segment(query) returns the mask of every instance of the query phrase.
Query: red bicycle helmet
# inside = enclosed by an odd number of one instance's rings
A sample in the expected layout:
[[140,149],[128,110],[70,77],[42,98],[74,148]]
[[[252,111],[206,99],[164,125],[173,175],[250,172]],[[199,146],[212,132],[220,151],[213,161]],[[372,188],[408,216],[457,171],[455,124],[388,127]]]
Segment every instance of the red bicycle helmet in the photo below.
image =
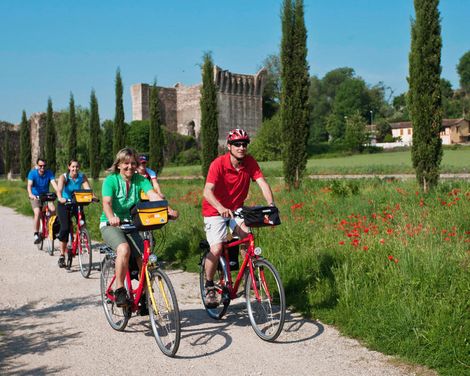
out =
[[240,141],[244,141],[248,143],[250,142],[250,138],[248,134],[245,130],[237,128],[230,131],[227,136],[227,143],[230,144],[234,142]]

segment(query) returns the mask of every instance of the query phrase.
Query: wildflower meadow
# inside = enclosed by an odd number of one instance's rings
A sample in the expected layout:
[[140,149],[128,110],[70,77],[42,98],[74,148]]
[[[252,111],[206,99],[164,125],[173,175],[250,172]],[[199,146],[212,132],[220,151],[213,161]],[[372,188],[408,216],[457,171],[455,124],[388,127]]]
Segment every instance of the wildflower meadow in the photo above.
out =
[[[286,191],[282,180],[273,178],[270,181],[281,214],[282,226],[254,229],[257,242],[264,254],[278,269],[284,284],[289,307],[311,318],[335,325],[345,334],[359,339],[370,348],[436,369],[442,375],[469,374],[470,361],[470,183],[462,180],[441,181],[435,190],[425,196],[418,188],[414,180],[402,181],[391,179],[335,180],[323,181],[307,180],[299,191]],[[189,271],[197,272],[200,255],[198,247],[199,241],[204,238],[201,211],[203,179],[162,181],[161,185],[172,206],[180,211],[180,219],[155,232],[158,242],[156,251],[160,259]],[[12,206],[25,213],[30,211],[22,182],[0,182],[0,204]],[[99,240],[97,221],[101,209],[99,205],[90,205],[87,209],[88,226],[94,238]],[[264,204],[260,191],[253,183],[247,205]],[[100,193],[99,181],[94,191]]]

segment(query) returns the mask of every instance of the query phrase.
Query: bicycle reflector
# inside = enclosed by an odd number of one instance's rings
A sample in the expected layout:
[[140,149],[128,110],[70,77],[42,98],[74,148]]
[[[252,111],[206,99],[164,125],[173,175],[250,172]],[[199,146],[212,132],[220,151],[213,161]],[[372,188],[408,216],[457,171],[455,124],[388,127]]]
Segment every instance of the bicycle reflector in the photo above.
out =
[[261,255],[262,251],[263,250],[259,247],[256,247],[254,250],[254,254],[258,256]]

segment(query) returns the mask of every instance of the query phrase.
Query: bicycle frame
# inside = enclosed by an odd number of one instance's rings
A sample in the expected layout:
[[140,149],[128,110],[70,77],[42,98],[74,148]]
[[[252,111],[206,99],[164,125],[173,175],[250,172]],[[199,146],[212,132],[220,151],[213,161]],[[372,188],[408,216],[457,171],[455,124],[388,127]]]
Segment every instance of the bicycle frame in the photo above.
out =
[[[85,222],[83,214],[83,206],[78,204],[74,204],[77,205],[77,213],[76,215],[72,213],[71,212],[70,223],[70,236],[71,234],[73,240],[72,243],[72,255],[75,256],[77,255],[77,251],[79,244],[79,237],[82,226],[81,223],[83,221],[85,226]],[[73,227],[73,223],[72,214],[76,219],[76,227],[75,236],[74,234]],[[70,210],[74,207],[70,206]]]
[[[255,249],[254,234],[249,233],[245,238],[224,243],[221,257],[225,257],[228,274],[227,288],[229,293],[230,299],[235,299],[243,277],[248,266],[249,273],[252,280],[252,284],[257,300],[260,300],[259,290],[256,284],[252,260],[260,258],[255,253]],[[239,245],[242,244],[249,244],[246,253],[235,280],[235,284],[233,284],[233,280],[231,275],[228,251],[228,249]],[[272,300],[264,280],[264,275],[261,275],[263,286],[266,286],[266,292],[270,300]]]
[[[131,312],[136,312],[138,309],[138,305],[143,292],[146,286],[150,290],[151,290],[150,276],[148,271],[148,267],[150,252],[150,232],[146,231],[143,239],[144,245],[144,250],[142,258],[142,265],[139,278],[139,283],[136,289],[132,288],[130,273],[129,269],[126,274],[125,280],[131,294],[132,300],[130,307]],[[111,280],[108,287],[107,286],[106,295],[111,301],[115,301],[115,297],[110,292],[111,288],[115,282],[116,276],[115,274]],[[158,312],[155,301],[153,296],[152,291],[149,292],[154,312]]]

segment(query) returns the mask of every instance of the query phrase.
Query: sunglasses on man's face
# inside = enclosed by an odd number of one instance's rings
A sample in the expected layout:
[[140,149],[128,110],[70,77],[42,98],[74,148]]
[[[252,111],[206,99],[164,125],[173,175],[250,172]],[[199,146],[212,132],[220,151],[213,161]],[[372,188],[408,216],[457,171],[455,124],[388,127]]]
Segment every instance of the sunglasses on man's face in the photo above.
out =
[[46,166],[46,164],[38,164],[38,167],[41,168],[45,168]]
[[236,147],[242,147],[247,148],[247,145],[249,145],[245,142],[234,142],[230,144]]

